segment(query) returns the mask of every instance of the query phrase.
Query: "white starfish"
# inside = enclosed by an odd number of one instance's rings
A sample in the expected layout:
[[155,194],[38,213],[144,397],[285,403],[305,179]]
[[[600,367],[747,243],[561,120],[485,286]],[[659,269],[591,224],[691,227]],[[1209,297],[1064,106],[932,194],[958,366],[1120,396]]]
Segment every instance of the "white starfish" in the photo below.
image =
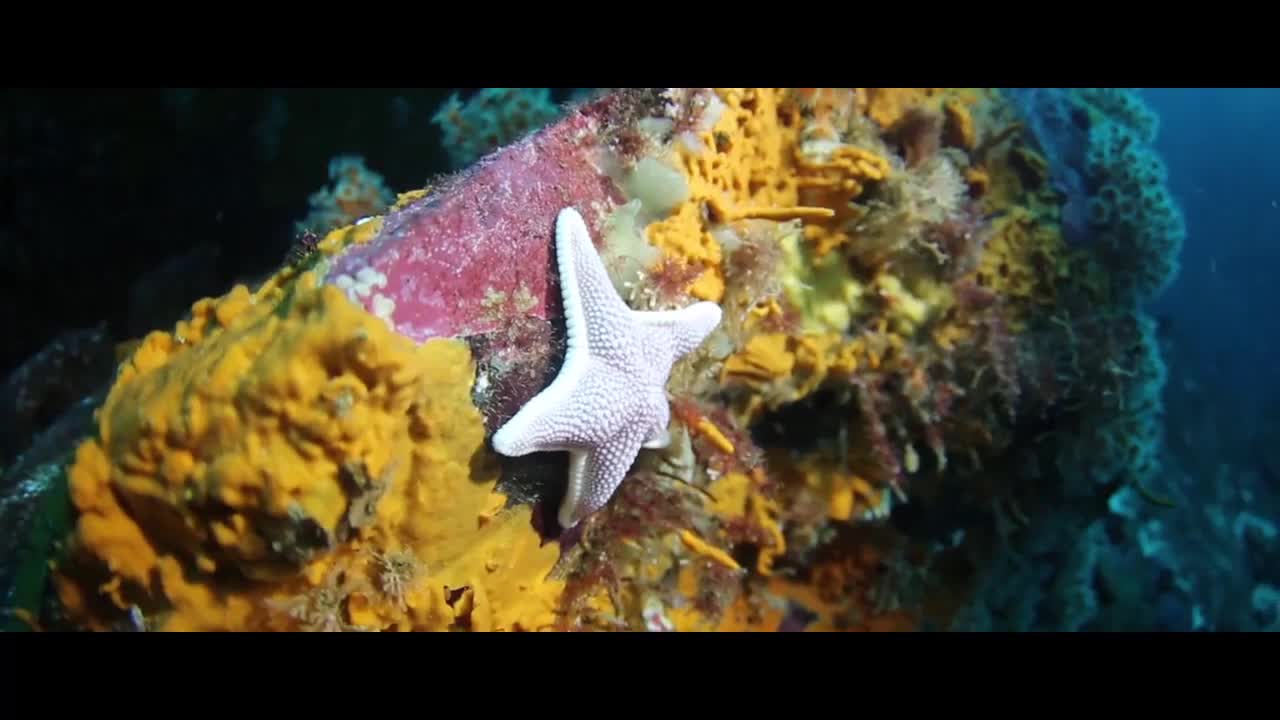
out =
[[659,448],[667,446],[670,406],[665,387],[674,362],[699,346],[721,320],[721,310],[717,304],[703,301],[675,311],[633,311],[617,293],[595,248],[583,218],[574,208],[565,208],[558,214],[555,237],[556,252],[567,331],[567,351],[563,366],[553,382],[524,406],[492,436],[494,450],[510,457],[542,451],[569,451],[570,459],[568,488],[557,517],[565,530],[604,506],[627,473],[642,447]]

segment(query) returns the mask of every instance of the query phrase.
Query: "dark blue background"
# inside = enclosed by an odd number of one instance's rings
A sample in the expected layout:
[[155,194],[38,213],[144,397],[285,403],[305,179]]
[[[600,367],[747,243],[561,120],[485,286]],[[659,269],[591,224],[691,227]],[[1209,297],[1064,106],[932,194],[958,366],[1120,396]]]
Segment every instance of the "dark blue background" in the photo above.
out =
[[1218,403],[1238,406],[1241,422],[1253,424],[1267,403],[1275,404],[1280,377],[1280,302],[1280,174],[1276,118],[1280,116],[1280,90],[1223,88],[1199,89],[1151,88],[1142,93],[1162,117],[1157,145],[1169,167],[1170,183],[1185,212],[1188,229],[1179,279],[1152,308],[1167,321],[1174,341],[1172,362],[1180,370],[1170,377],[1171,383],[1196,382],[1207,388]]

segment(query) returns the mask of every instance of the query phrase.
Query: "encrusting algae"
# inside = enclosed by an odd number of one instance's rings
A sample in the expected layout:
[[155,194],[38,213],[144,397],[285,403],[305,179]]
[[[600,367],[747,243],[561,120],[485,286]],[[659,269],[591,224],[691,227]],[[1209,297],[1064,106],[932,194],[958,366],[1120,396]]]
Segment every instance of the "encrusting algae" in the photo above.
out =
[[[1038,307],[1052,303],[1064,248],[1045,194],[1008,168],[1012,149],[984,144],[1003,128],[984,127],[981,106],[1003,102],[996,92],[982,89],[723,89],[622,91],[623,130],[573,133],[574,153],[601,136],[600,165],[673,182],[667,193],[646,189],[639,207],[623,182],[606,206],[593,199],[596,225],[640,222],[640,240],[601,253],[633,253],[629,282],[674,307],[692,298],[718,301],[726,312],[719,331],[672,372],[673,442],[667,450],[644,453],[607,508],[586,520],[575,538],[548,539],[536,516],[539,506],[508,496],[485,432],[492,429],[502,371],[519,342],[489,360],[471,336],[412,339],[329,281],[328,263],[351,248],[399,238],[381,218],[334,230],[303,265],[286,267],[255,291],[239,286],[221,298],[201,301],[173,332],[151,334],[125,364],[98,417],[98,436],[81,445],[69,476],[79,524],[57,576],[58,595],[73,622],[105,629],[136,605],[156,630],[907,629],[920,624],[919,598],[884,578],[916,578],[903,539],[882,524],[894,506],[972,464],[956,460],[999,451],[1019,389],[1014,336]],[[436,190],[402,196],[393,213],[432,207]],[[534,309],[554,290],[522,286]],[[439,192],[466,192],[464,178]],[[563,122],[594,123],[588,113]]]

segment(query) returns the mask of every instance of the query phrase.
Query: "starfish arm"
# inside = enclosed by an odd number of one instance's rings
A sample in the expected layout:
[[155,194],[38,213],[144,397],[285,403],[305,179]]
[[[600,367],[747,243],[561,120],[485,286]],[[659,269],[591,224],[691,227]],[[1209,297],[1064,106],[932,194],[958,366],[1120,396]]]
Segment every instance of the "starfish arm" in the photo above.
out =
[[633,313],[618,294],[592,241],[584,219],[574,208],[566,207],[557,217],[556,248],[568,338],[567,357],[577,353],[615,362],[620,361],[626,350],[623,339],[633,321]]
[[670,440],[669,426],[671,417],[670,402],[664,389],[654,389],[646,393],[646,408],[642,411],[645,422],[641,427],[646,429],[642,447],[648,449],[663,449],[669,446]]
[[642,433],[629,430],[614,436],[609,442],[585,451],[571,450],[568,488],[559,509],[558,520],[561,527],[565,529],[571,528],[587,516],[603,508],[626,476],[642,445],[644,438]]
[[493,450],[510,457],[522,456],[533,452],[552,451],[566,449],[573,444],[571,429],[577,425],[565,422],[557,415],[570,405],[570,401],[587,370],[586,358],[580,356],[577,362],[571,363],[567,360],[553,382],[530,400],[509,420],[492,435]]
[[650,328],[658,328],[670,334],[673,344],[674,357],[678,358],[695,350],[719,324],[722,318],[722,310],[717,304],[703,301],[678,310],[635,312],[634,316],[643,325]]

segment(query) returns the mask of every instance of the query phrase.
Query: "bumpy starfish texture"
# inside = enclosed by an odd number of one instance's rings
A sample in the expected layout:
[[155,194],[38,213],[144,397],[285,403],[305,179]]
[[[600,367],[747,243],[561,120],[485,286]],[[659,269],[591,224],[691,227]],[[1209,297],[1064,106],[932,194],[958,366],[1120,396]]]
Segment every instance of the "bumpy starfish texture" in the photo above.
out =
[[674,362],[697,348],[720,322],[722,313],[717,304],[703,301],[675,311],[635,311],[627,306],[615,289],[579,212],[567,207],[558,214],[555,237],[556,252],[567,331],[567,355],[557,378],[516,413],[492,438],[494,450],[509,457],[544,451],[569,451],[570,459],[568,488],[559,511],[559,524],[566,530],[604,506],[627,474],[641,448],[659,448],[667,446],[670,407],[665,388]]

